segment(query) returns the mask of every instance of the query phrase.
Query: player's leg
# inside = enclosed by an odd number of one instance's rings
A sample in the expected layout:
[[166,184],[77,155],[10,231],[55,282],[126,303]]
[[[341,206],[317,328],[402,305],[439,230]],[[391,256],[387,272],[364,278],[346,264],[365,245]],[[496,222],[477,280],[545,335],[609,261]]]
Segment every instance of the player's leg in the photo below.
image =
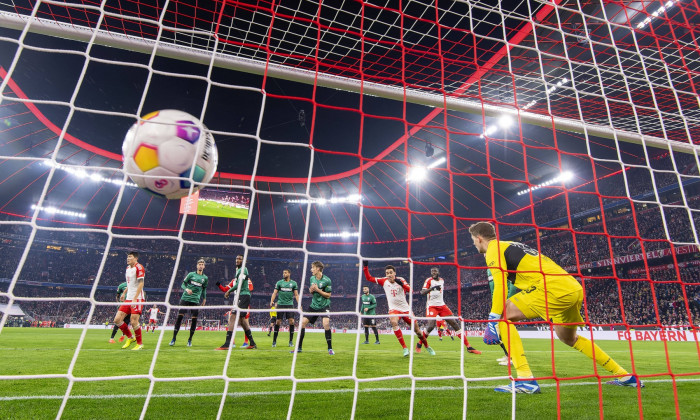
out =
[[[126,317],[131,313],[130,305],[122,305],[119,310],[115,316],[115,321],[114,319],[115,324],[121,331],[123,335],[127,337],[127,342],[130,346],[132,342],[133,343],[131,331],[129,329],[129,324],[126,322],[124,322]],[[124,348],[128,347],[128,344],[126,347],[122,347]],[[131,340],[131,342],[128,341]]]
[[244,331],[245,337],[247,337],[249,344],[248,348],[251,349],[257,349],[254,339],[253,339],[248,320],[246,316],[241,316],[239,322],[240,325]]
[[333,355],[335,354],[332,348],[332,335],[330,327],[330,318],[327,316],[322,318],[322,322],[324,329],[325,337],[327,342],[328,350],[329,355]]
[[622,376],[619,378],[607,382],[608,384],[635,387],[645,385],[634,376],[629,375],[628,371],[623,368],[603,350],[596,344],[587,338],[577,334],[576,324],[583,325],[584,321],[580,314],[580,310],[582,303],[583,294],[581,290],[579,292],[561,297],[558,302],[573,302],[571,307],[552,317],[555,323],[554,328],[557,335],[562,342],[584,354],[592,360],[612,374]]
[[[140,308],[137,308],[131,315],[131,323],[134,333],[136,340],[137,345],[133,350],[141,349],[143,344],[142,339],[142,331],[140,321],[140,312],[141,314]],[[139,307],[138,302],[136,306]]]
[[362,343],[365,344],[369,344],[369,330],[370,326],[367,318],[365,318],[364,320],[363,318],[364,327],[365,341]]
[[198,311],[199,310],[195,309],[191,311],[191,321],[190,332],[187,344],[188,347],[191,347],[192,343],[192,339],[197,327],[198,319]]
[[229,317],[227,327],[225,340],[224,344],[217,348],[216,350],[227,350],[231,344],[236,317],[238,314],[238,312],[233,310],[229,313]]
[[449,318],[445,320],[450,327],[454,330],[456,335],[462,338],[464,345],[466,346],[469,353],[477,354],[481,354],[481,352],[477,350],[469,344],[467,337],[466,331],[463,331],[460,324],[454,319]]
[[281,313],[278,312],[278,317],[274,325],[274,330],[272,346],[275,347],[277,339],[281,325]]
[[[302,350],[303,341],[305,336],[305,327],[310,323],[315,323],[317,316],[312,316],[308,317],[306,316],[302,316],[302,322],[300,331],[299,336],[299,343],[296,352],[301,352]],[[292,350],[291,352],[293,353],[296,351]]]
[[[521,393],[540,393],[540,387],[534,379],[529,380],[533,375],[528,362],[525,356],[522,341],[516,328],[512,323],[504,322],[499,322],[498,326],[500,337],[504,346],[512,357],[513,365],[517,373],[517,377],[524,380],[515,384],[516,392]],[[516,305],[513,301],[508,300],[505,307],[504,318],[512,322],[520,321],[528,318],[532,313],[532,309],[527,309],[527,314],[523,313],[520,306],[523,302]],[[512,392],[512,384],[495,387],[494,391],[507,393]],[[535,318],[537,315],[530,317]]]
[[417,338],[419,339],[421,343],[426,349],[430,355],[435,355],[434,351],[429,345],[427,341],[427,335],[425,331],[421,331],[417,321],[411,319],[407,317],[403,317],[405,323],[412,326]]
[[[178,309],[178,313],[176,321],[174,326],[173,335],[170,343],[169,344],[170,346],[174,346],[176,341],[177,336],[181,326],[181,324],[187,311],[188,310],[183,307],[182,307]],[[182,305],[184,304],[182,300],[181,300],[179,304]]]
[[293,347],[293,339],[295,328],[295,321],[293,315],[293,313],[289,312],[288,311],[287,316],[287,317],[289,325],[289,347]]
[[[248,348],[249,346],[249,340],[248,335],[244,333],[244,342],[242,346],[242,348]],[[248,322],[249,324],[250,312],[247,312],[245,317],[243,318]],[[248,308],[249,310],[249,307]]]
[[398,316],[390,316],[389,319],[392,329],[398,341],[403,349],[403,353],[404,357],[409,356],[409,351],[407,347],[404,339],[403,334],[398,324],[399,318]]
[[[430,334],[435,327],[436,325],[436,318],[437,314],[431,307],[427,307],[426,310],[426,317],[430,317],[434,318],[428,321],[428,326],[426,332],[426,337]],[[419,341],[416,345],[416,353],[420,353],[422,345],[422,341]],[[422,336],[422,334],[419,336],[418,337]]]

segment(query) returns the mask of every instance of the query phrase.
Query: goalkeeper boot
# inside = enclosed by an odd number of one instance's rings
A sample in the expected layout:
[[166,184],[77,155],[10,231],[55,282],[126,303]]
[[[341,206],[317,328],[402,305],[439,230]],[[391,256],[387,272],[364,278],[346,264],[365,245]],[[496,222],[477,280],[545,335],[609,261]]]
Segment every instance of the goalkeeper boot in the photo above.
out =
[[618,378],[611,381],[607,381],[606,384],[620,386],[624,386],[637,388],[644,388],[644,384],[634,376],[629,376],[628,379]]
[[176,342],[176,339],[173,338],[169,344],[169,346],[174,346]]
[[193,341],[189,340],[187,342],[187,347],[192,347],[192,342]]
[[403,348],[403,355],[404,357],[408,357],[410,353],[408,348]]
[[133,348],[130,350],[134,351],[138,351],[143,350],[144,346],[142,344],[138,344]]
[[528,381],[521,381],[513,382],[507,385],[500,386],[495,388],[494,391],[504,393],[512,393],[514,388],[514,393],[535,394],[540,393],[540,388],[536,380],[530,380]]
[[115,343],[115,340],[112,338],[110,338],[109,343],[111,344]]
[[431,347],[427,347],[425,348],[428,353],[432,356],[435,356],[436,354],[436,353]]
[[276,341],[273,341],[272,343],[272,347],[275,348],[276,346]]
[[482,354],[482,352],[470,346],[467,347],[467,351],[468,353],[477,354]]
[[122,347],[122,349],[126,349],[127,348],[136,341],[136,339],[132,337],[131,338],[127,338],[125,343]]

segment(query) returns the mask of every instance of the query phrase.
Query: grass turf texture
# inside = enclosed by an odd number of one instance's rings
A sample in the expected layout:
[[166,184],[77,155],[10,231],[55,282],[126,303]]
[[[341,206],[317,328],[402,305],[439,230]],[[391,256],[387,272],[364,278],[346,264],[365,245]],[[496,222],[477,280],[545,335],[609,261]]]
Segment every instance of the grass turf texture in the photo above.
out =
[[[291,375],[293,356],[287,347],[288,333],[280,333],[277,348],[271,348],[271,338],[260,332],[254,334],[259,350],[233,349],[225,370],[227,352],[212,350],[223,342],[224,332],[196,332],[192,348],[185,347],[189,331],[182,330],[175,347],[168,347],[172,332],[164,332],[157,359],[153,357],[161,332],[144,334],[145,351],[133,352],[107,342],[111,330],[89,330],[75,361],[73,374],[77,379],[73,384],[62,418],[136,419],[143,408],[151,382],[146,378],[87,381],[82,379],[148,374],[151,368],[156,379],[227,375],[235,380],[229,383],[222,418],[278,419],[286,417],[293,387],[292,380],[271,378]],[[425,379],[440,376],[459,376],[461,366],[469,379],[507,376],[507,370],[495,362],[503,354],[499,346],[485,346],[479,338],[472,338],[472,343],[485,353],[481,355],[465,354],[462,364],[458,342],[431,336],[430,341],[438,356],[414,353],[413,372],[416,379],[413,418],[448,419],[462,418],[464,383],[462,379]],[[675,394],[681,417],[691,418],[700,411],[700,404],[695,396],[700,392],[700,374],[680,377],[674,385],[668,374],[668,365],[674,374],[700,372],[697,345],[690,342],[668,342],[668,357],[663,343],[634,341],[632,345],[639,374],[667,374],[645,379],[646,387],[641,392],[641,410],[645,418],[675,417]],[[592,362],[582,354],[555,341],[554,346],[555,370],[561,381],[540,380],[542,395],[516,395],[516,416],[524,418],[556,418],[559,409],[562,418],[600,418],[599,388],[596,378],[565,379],[593,374]],[[21,375],[66,374],[74,355],[81,334],[81,330],[4,328],[0,334],[0,376]],[[199,380],[156,381],[146,412],[146,418],[215,418],[225,387],[225,380],[215,378]],[[66,378],[0,380],[0,418],[55,418],[69,385]],[[355,381],[342,378],[330,381],[297,382],[292,419],[349,419],[353,404]],[[328,356],[322,333],[307,333],[303,353],[298,354],[294,373],[298,380],[352,376],[356,335],[336,333],[333,337],[335,356]],[[399,419],[409,417],[412,380],[400,378],[359,383],[355,419]],[[356,376],[363,379],[409,374],[409,359],[401,357],[401,349],[393,335],[382,335],[382,345],[359,345]],[[467,391],[467,414],[469,418],[500,419],[511,417],[511,395],[494,393],[493,387],[508,382],[501,380],[469,380]],[[605,418],[638,418],[641,413],[636,389],[602,385],[602,410]],[[549,376],[553,374],[550,340],[523,340],[534,375]],[[600,341],[600,346],[625,367],[631,367],[628,342]],[[240,331],[235,338],[238,346],[244,342]],[[263,381],[240,381],[257,376]]]
[[197,210],[197,215],[218,217],[243,219],[246,220],[248,216],[248,211],[249,210],[230,206],[225,206],[212,201],[204,200],[199,200]]

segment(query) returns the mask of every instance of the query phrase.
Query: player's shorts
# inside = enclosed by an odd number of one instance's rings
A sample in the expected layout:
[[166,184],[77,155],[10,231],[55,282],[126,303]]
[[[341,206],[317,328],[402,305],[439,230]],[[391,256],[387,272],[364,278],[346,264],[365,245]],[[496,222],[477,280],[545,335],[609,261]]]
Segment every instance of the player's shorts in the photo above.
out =
[[278,305],[277,308],[277,319],[293,319],[296,314],[296,312],[292,310],[296,309],[294,305]]
[[440,329],[446,329],[446,322],[444,320],[440,320],[436,322],[436,326]]
[[245,320],[249,318],[250,313],[248,310],[250,306],[251,295],[240,295],[238,301],[238,305],[237,305],[241,310],[241,317],[245,317]]
[[[330,306],[320,309],[316,309],[310,307],[304,311],[304,315],[308,320],[309,324],[315,324],[315,323],[319,317],[325,318],[329,318]],[[320,315],[310,315],[315,313]],[[304,327],[306,326],[301,326]]]
[[[183,315],[184,315],[189,311],[192,317],[196,317],[198,316],[199,308],[200,304],[189,301],[180,300],[179,305],[184,307],[178,309],[178,315],[182,314]],[[197,309],[190,309],[185,307],[197,307]]]
[[269,323],[271,324],[276,323],[277,319],[277,317],[270,317],[270,319]]
[[453,314],[451,310],[445,305],[441,305],[443,306],[429,306],[427,309],[427,317],[436,317],[438,316],[443,317],[452,316]]
[[371,317],[363,317],[363,325],[369,327],[371,326],[372,327],[376,326],[376,322],[375,318]]
[[157,324],[157,319],[150,318],[152,319],[149,319],[148,323],[151,324]]
[[412,321],[410,316],[410,312],[407,311],[389,310],[389,314],[392,315],[397,316],[407,324],[412,326]]
[[544,319],[549,319],[556,324],[570,324],[565,326],[569,328],[575,329],[578,324],[583,325],[584,321],[580,313],[583,299],[583,293],[582,288],[571,293],[559,296],[554,296],[550,293],[547,294],[547,298],[545,301],[545,294],[544,290],[535,286],[531,287],[516,294],[509,299],[529,319],[540,317]]
[[129,300],[125,300],[123,305],[120,306],[118,310],[128,315],[132,315],[134,314],[141,315],[143,307],[142,302],[145,301],[141,299],[137,299],[133,302]]

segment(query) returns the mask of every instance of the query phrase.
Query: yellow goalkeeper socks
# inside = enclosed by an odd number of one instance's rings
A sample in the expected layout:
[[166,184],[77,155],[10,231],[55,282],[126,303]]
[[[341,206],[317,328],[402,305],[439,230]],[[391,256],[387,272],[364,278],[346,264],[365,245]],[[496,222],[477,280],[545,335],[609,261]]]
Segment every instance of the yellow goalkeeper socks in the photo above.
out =
[[508,324],[505,322],[499,322],[499,331],[501,339],[511,358],[517,373],[518,378],[534,377],[530,369],[529,364],[525,356],[521,339],[517,330],[513,324]]
[[574,343],[573,348],[574,348],[587,356],[591,359],[593,359],[593,349],[595,349],[595,361],[606,370],[615,375],[626,375],[629,373],[624,369],[596,344],[593,343],[588,339],[578,335],[578,340]]

